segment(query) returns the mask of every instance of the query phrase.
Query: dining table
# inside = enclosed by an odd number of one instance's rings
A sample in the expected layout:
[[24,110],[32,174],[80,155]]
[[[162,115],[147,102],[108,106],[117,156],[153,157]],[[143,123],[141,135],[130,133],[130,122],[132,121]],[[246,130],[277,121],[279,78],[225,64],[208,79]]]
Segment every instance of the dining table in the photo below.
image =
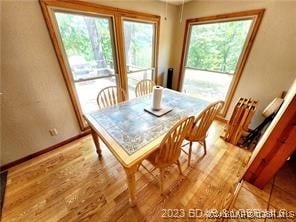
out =
[[193,97],[183,93],[169,89],[164,88],[162,98],[162,107],[171,107],[171,111],[159,117],[145,111],[145,108],[151,108],[153,95],[152,93],[125,101],[110,107],[90,112],[83,115],[91,130],[91,133],[99,158],[102,158],[102,153],[100,145],[100,139],[102,141],[122,166],[126,172],[130,205],[135,207],[136,201],[136,186],[135,175],[138,169],[139,164],[153,152],[158,148],[163,138],[170,129],[181,119],[188,116],[196,116],[208,106],[210,103],[202,99]]

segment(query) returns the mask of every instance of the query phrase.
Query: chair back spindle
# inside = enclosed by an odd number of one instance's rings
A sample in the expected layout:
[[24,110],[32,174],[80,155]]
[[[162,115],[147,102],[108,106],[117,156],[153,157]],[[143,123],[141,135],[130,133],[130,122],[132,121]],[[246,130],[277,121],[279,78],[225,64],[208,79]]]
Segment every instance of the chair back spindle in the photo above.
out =
[[193,141],[204,140],[207,134],[207,132],[209,128],[213,122],[218,113],[220,112],[224,105],[224,103],[223,101],[219,101],[209,105],[203,112],[199,114],[195,120],[191,130],[189,136],[187,136],[188,140]]
[[155,163],[160,166],[163,167],[170,165],[177,162],[180,155],[182,142],[184,141],[185,137],[192,126],[194,121],[194,117],[193,116],[191,117],[182,119],[169,131],[163,139],[160,145],[158,152],[155,156]]
[[120,97],[123,97],[122,101],[126,99],[126,94],[124,90],[120,88],[119,87],[121,95],[118,95],[117,86],[110,86],[101,90],[98,94],[97,99],[97,103],[99,107],[99,109],[102,109],[108,107],[113,106],[121,102]]
[[153,89],[153,88],[155,85],[155,84],[152,80],[147,79],[139,81],[136,87],[135,92],[135,93],[137,97],[142,96],[147,94],[152,93]]

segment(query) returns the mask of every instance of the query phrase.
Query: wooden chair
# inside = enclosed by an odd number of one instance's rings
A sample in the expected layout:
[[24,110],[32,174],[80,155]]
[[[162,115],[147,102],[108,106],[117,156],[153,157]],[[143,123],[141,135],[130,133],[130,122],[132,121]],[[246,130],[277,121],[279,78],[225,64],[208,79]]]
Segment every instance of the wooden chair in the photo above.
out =
[[[177,164],[181,175],[182,173],[181,165],[179,159],[181,151],[181,146],[184,139],[189,130],[192,126],[194,121],[194,116],[182,119],[176,124],[172,128],[166,135],[163,139],[158,149],[146,158],[155,168],[159,168],[160,174],[160,187],[161,193],[163,193],[164,171],[165,168],[173,164]],[[143,164],[142,165],[145,169],[154,176]]]
[[152,80],[146,79],[144,80],[142,80],[138,82],[135,90],[136,97],[142,96],[152,92],[153,90],[153,86],[154,88],[155,84]]
[[[101,90],[98,94],[97,99],[97,103],[100,109],[101,109],[118,104],[121,101],[126,99],[127,97],[125,92],[121,87],[120,89],[121,95],[118,95],[117,88],[117,86],[110,86]],[[123,96],[122,100],[118,99]],[[119,96],[121,97],[118,97]]]
[[190,131],[185,138],[185,139],[189,141],[189,149],[188,153],[182,150],[187,154],[188,154],[188,166],[190,166],[191,155],[192,151],[192,143],[195,142],[199,142],[204,148],[204,154],[206,154],[206,140],[207,132],[212,123],[219,112],[220,112],[224,105],[224,101],[218,101],[211,104],[204,110],[198,115],[194,122],[194,123],[191,128]]

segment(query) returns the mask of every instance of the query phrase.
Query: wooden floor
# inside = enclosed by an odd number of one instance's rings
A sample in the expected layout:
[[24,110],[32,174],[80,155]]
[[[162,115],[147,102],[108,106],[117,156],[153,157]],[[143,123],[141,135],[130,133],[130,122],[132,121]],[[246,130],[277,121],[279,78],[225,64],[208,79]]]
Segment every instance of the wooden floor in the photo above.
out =
[[[193,208],[206,210],[213,208],[222,209],[229,204],[235,187],[250,157],[250,152],[226,143],[218,136],[222,134],[223,126],[219,123],[214,123],[207,138],[208,146],[208,154],[203,157],[203,149],[199,148],[196,143],[193,147],[193,154],[190,168],[187,168],[187,156],[182,154],[181,159],[184,176],[179,176],[177,167],[173,166],[166,172],[165,181],[166,195],[160,196],[158,182],[141,167],[136,175],[137,187],[137,205],[134,209],[129,207],[127,186],[125,173],[121,166],[108,150],[103,145],[103,160],[98,160],[94,145],[90,135],[65,146],[10,169],[9,173],[2,218],[2,221],[109,221],[170,221],[174,219],[162,218],[161,215],[170,212],[166,209],[183,209],[187,210]],[[143,162],[147,167],[151,167],[148,162]],[[181,219],[177,221],[188,221],[188,219]]]

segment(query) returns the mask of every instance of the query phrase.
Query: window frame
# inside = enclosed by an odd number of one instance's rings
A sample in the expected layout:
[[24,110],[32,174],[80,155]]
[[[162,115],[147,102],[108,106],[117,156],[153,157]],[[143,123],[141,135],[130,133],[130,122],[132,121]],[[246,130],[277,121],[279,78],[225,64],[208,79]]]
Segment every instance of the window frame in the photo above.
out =
[[[155,21],[151,21],[136,19],[132,19],[127,17],[123,17],[122,19],[122,23],[124,23],[124,21],[130,22],[141,23],[152,24],[154,25],[153,30],[153,38],[152,43],[154,47],[153,46],[152,57],[152,64],[151,68],[148,68],[148,67],[138,71],[131,71],[126,73],[129,74],[134,73],[136,72],[148,70],[152,70],[153,72],[153,79],[151,80],[155,81],[156,79],[155,74],[154,76],[155,69],[157,62],[156,55],[157,35],[157,29],[156,31],[157,25]],[[123,33],[124,35],[124,30]]]
[[265,11],[265,9],[256,9],[258,10],[253,10],[231,13],[217,15],[197,18],[189,19],[186,20],[185,29],[181,59],[178,81],[178,90],[181,91],[182,89],[185,75],[185,71],[190,40],[192,27],[193,25],[204,24],[210,24],[222,22],[237,21],[249,19],[253,19],[250,29],[240,56],[228,90],[225,99],[225,104],[221,113],[217,118],[222,120],[224,119],[231,103],[238,84],[242,74],[251,50]]
[[[85,125],[85,122],[83,118],[83,114],[72,76],[62,42],[60,36],[56,29],[56,21],[53,20],[52,14],[55,10],[67,12],[72,12],[80,14],[99,16],[111,18],[113,33],[111,33],[114,40],[114,44],[116,61],[117,79],[117,86],[122,88],[126,91],[128,91],[128,81],[125,63],[124,41],[123,30],[123,18],[146,21],[155,23],[155,35],[154,62],[155,62],[154,79],[157,84],[158,68],[159,40],[160,16],[151,14],[128,10],[92,3],[73,0],[74,1],[60,0],[39,0],[44,18],[46,23],[53,46],[62,72],[64,79],[75,113],[78,122],[80,127],[81,131],[86,131],[89,127]],[[123,98],[123,94],[118,96]]]
[[[114,33],[115,28],[113,20],[115,16],[109,15],[100,14],[96,13],[96,14],[78,11],[76,10],[63,9],[59,8],[51,7],[52,9],[50,13],[50,16],[53,23],[54,31],[58,34],[56,34],[58,38],[57,37],[58,42],[60,45],[63,56],[66,63],[67,68],[69,69],[70,67],[67,56],[59,29],[58,24],[58,22],[55,15],[54,15],[56,12],[61,13],[73,15],[73,14],[78,15],[84,15],[89,17],[100,18],[108,19],[110,23],[110,28],[109,26],[110,32],[110,38],[112,46],[112,54],[114,62],[115,73],[111,75],[117,77],[118,75],[118,69],[116,47],[116,39]],[[71,78],[74,83],[88,81],[104,78],[106,77],[93,77],[76,80],[75,80],[71,74]]]
[[[159,28],[158,30],[159,24],[157,24],[157,21],[152,20],[148,21],[147,19],[145,20],[138,18],[122,17],[121,20],[122,24],[122,28],[124,24],[124,21],[140,23],[152,24],[154,25],[153,30],[153,43],[152,41],[154,48],[153,46],[152,59],[152,66],[149,68],[145,68],[140,70],[127,72],[126,65],[125,63],[125,67],[125,68],[127,80],[127,89],[128,87],[128,75],[131,74],[143,71],[150,70],[151,70],[152,74],[152,82],[153,80],[156,84],[157,82],[157,73],[158,59],[157,59],[159,44],[158,46],[158,42],[159,36],[158,38]],[[124,55],[126,55],[125,51],[124,31],[124,27],[122,32],[123,36],[123,39]],[[125,57],[125,61],[126,63],[126,56]],[[128,88],[127,91],[128,93]]]

